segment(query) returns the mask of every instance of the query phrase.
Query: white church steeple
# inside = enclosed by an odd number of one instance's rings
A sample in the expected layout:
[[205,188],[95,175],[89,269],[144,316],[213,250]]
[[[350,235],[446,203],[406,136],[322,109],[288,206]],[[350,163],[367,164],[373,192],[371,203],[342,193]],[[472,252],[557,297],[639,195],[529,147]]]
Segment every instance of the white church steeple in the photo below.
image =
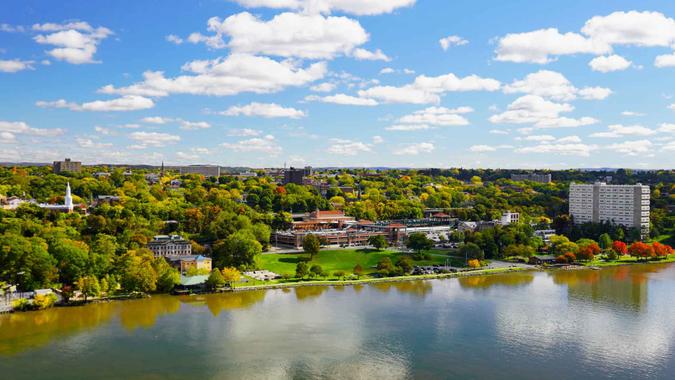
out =
[[66,192],[64,200],[64,204],[68,209],[69,212],[72,212],[74,207],[72,198],[70,185],[68,181],[67,185]]

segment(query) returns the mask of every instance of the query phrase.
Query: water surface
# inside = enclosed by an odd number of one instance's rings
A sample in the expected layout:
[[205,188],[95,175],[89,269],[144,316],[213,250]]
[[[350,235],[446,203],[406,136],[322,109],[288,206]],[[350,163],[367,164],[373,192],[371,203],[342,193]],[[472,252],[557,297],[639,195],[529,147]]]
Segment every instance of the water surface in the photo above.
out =
[[675,265],[635,265],[592,271],[526,272],[466,278],[341,287],[314,287],[186,297],[156,296],[149,299],[107,303],[0,316],[0,377],[8,379],[106,379],[263,378],[387,378],[564,379],[573,378],[675,378]]

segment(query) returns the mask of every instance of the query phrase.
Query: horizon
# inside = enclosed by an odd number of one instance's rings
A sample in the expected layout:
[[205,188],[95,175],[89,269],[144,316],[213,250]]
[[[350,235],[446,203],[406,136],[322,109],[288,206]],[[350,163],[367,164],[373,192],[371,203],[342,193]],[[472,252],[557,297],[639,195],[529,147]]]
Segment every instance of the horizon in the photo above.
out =
[[[149,2],[119,1],[101,6],[80,0],[61,4],[10,0],[0,18],[0,82],[6,90],[0,94],[0,162],[50,162],[56,157],[78,157],[82,162],[138,165],[163,161],[181,165],[200,162],[246,167],[276,167],[287,166],[428,168],[447,167],[535,169],[626,167],[656,170],[675,167],[675,52],[675,3],[655,0],[636,3],[625,0],[608,3],[527,1],[507,4],[480,2],[443,4],[414,0],[346,2],[341,1],[207,0],[194,4],[171,0],[159,7]],[[146,14],[158,17],[149,27]]]

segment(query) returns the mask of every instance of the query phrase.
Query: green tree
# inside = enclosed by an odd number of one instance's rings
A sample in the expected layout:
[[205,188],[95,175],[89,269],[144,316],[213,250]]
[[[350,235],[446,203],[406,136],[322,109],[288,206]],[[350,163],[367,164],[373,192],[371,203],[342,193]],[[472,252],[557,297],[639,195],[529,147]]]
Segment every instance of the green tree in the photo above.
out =
[[156,287],[158,292],[169,292],[173,290],[176,285],[180,284],[180,274],[177,269],[170,266],[165,259],[161,257],[154,258],[153,267],[157,275],[157,283]]
[[324,274],[323,269],[320,265],[316,264],[312,265],[309,271],[311,276],[314,277],[320,277]]
[[89,263],[89,247],[83,242],[67,239],[56,239],[49,244],[49,253],[57,259],[60,278],[61,282],[65,284],[73,284],[79,278],[87,274]]
[[613,241],[611,237],[608,233],[603,233],[603,234],[599,236],[598,241],[599,245],[603,250],[611,248]]
[[373,235],[368,238],[368,243],[378,250],[382,250],[388,246],[388,243],[386,237],[382,235]]
[[206,282],[207,287],[211,290],[216,290],[214,289],[222,287],[224,286],[226,282],[221,271],[217,268],[214,268],[211,272]]
[[254,266],[256,258],[262,253],[262,246],[249,231],[239,231],[223,241],[215,242],[212,255],[215,266],[219,268],[230,267],[241,267],[245,268]]
[[468,260],[474,259],[479,260],[484,260],[484,252],[477,244],[469,242],[464,244],[460,246],[459,251],[460,255],[465,257]]
[[120,258],[120,283],[123,289],[129,292],[139,291],[142,292],[152,292],[156,290],[158,277],[153,265],[153,257],[151,252],[145,249],[131,250]]
[[422,251],[429,250],[433,247],[433,241],[427,238],[426,234],[417,232],[409,235],[406,241],[406,247],[414,251],[419,255]]
[[401,269],[404,274],[410,273],[411,272],[413,268],[413,264],[411,259],[407,256],[403,256],[398,259],[398,260],[396,264]]
[[298,263],[297,262],[295,274],[296,278],[302,279],[308,275],[309,271],[309,269],[307,263],[303,261],[302,261]]
[[363,269],[361,265],[357,263],[353,269],[353,274],[357,276],[357,278],[363,275]]
[[310,260],[314,258],[319,252],[320,248],[320,240],[316,235],[312,234],[307,234],[303,239],[302,245],[304,252],[310,254]]
[[84,296],[84,302],[86,302],[90,296],[98,296],[100,293],[100,287],[98,279],[94,276],[85,276],[77,279],[77,287]]
[[392,261],[389,257],[384,257],[378,262],[377,267],[379,273],[386,276],[389,276],[395,273],[395,269],[396,269]]

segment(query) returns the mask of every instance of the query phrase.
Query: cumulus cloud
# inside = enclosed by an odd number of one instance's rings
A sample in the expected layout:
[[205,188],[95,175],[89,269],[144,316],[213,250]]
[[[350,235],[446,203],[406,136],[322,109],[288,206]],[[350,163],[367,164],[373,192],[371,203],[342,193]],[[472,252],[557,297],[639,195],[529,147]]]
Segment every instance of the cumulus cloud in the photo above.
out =
[[93,140],[89,138],[77,137],[75,140],[78,145],[83,148],[94,149],[99,149],[111,147],[113,145],[110,143],[104,143],[96,142]]
[[0,72],[13,73],[25,70],[30,70],[34,69],[32,65],[35,62],[31,61],[25,61],[17,59],[10,60],[0,60]]
[[537,95],[526,95],[517,99],[508,106],[507,110],[501,113],[493,115],[489,118],[490,122],[497,124],[532,124],[537,128],[551,128],[576,127],[594,124],[599,121],[590,117],[582,117],[577,119],[560,116],[561,113],[571,112],[575,107],[567,103],[557,103],[549,101]]
[[496,149],[498,148],[487,145],[474,145],[469,148],[469,151],[473,152],[478,153],[492,152],[498,150]]
[[100,63],[100,61],[94,60],[94,56],[100,43],[114,32],[104,27],[94,28],[86,22],[77,21],[68,23],[58,24],[54,23],[38,24],[33,25],[32,29],[43,33],[34,37],[35,41],[40,44],[51,45],[56,47],[46,52],[56,59],[75,64]]
[[452,109],[444,107],[431,107],[403,116],[397,120],[397,124],[386,128],[387,130],[400,131],[410,131],[428,129],[434,126],[459,126],[468,125],[469,122],[462,114],[473,112],[472,107],[460,107]]
[[258,136],[262,134],[262,132],[261,131],[248,128],[245,128],[241,129],[231,129],[227,131],[227,135],[229,136],[238,137],[249,137]]
[[372,99],[357,97],[340,93],[333,95],[326,96],[322,96],[310,95],[305,98],[306,101],[314,101],[318,102],[344,105],[363,106],[374,106],[378,105],[378,102]]
[[166,41],[179,45],[183,43],[184,41],[183,39],[176,35],[172,34],[165,36]]
[[[247,12],[243,12],[228,17],[222,20],[216,16],[208,20],[208,30],[216,34],[209,36],[194,33],[188,37],[188,41],[194,43],[204,43],[213,48],[229,48],[232,52],[256,55],[260,54],[284,57],[293,57],[309,59],[331,59],[339,55],[353,54],[360,59],[376,59],[386,57],[380,50],[379,54],[363,50],[355,51],[357,47],[367,42],[369,37],[358,21],[345,17],[324,16],[319,14],[283,13],[275,16],[269,21],[263,20]],[[229,37],[229,42],[225,42],[224,37]]]
[[655,59],[654,65],[659,68],[670,67],[675,67],[675,53],[671,53],[673,54],[662,55],[658,55]]
[[398,155],[417,155],[425,153],[431,153],[435,148],[434,144],[429,142],[423,142],[419,143],[416,143],[404,145],[394,151],[393,154]]
[[36,102],[36,106],[44,108],[65,108],[74,111],[114,112],[121,111],[131,111],[148,109],[154,107],[154,103],[153,100],[142,96],[130,95],[126,95],[119,98],[108,100],[98,100],[79,104],[62,99],[54,101],[40,101]]
[[15,134],[22,134],[34,136],[52,137],[59,136],[65,133],[65,130],[58,128],[47,129],[35,128],[30,127],[27,123],[23,122],[9,121],[4,121],[0,120],[0,132],[6,132],[5,138],[9,138],[11,133],[12,139]]
[[675,133],[675,124],[669,123],[663,123],[659,126],[658,130],[659,132],[668,133]]
[[637,112],[631,111],[623,111],[620,115],[633,117],[646,116],[644,115],[646,114]]
[[206,129],[210,128],[212,126],[207,122],[195,122],[184,120],[180,120],[181,129],[187,130],[191,130]]
[[173,119],[171,118],[162,117],[158,116],[153,116],[155,117],[145,117],[141,119],[142,122],[147,123],[154,124],[158,124],[163,125],[161,124],[166,124],[173,121]]
[[449,47],[454,46],[460,46],[468,44],[470,42],[465,39],[456,35],[452,35],[447,37],[439,39],[439,43],[441,47],[444,51],[447,51]]
[[561,142],[547,142],[539,144],[539,145],[523,147],[515,149],[515,152],[527,154],[529,153],[550,154],[576,156],[588,157],[592,151],[599,147],[596,145],[590,145],[579,142],[567,142],[563,141]]
[[324,82],[310,87],[310,90],[316,92],[330,92],[336,89],[337,85],[335,83],[329,82]]
[[111,85],[105,86],[98,91],[109,94],[134,95],[157,97],[166,96],[172,94],[182,94],[227,96],[234,95],[244,92],[250,92],[259,94],[277,92],[288,87],[304,85],[322,78],[326,73],[326,62],[320,62],[314,63],[305,68],[301,68],[297,62],[285,61],[277,61],[267,57],[262,57],[245,54],[233,54],[225,58],[191,61],[183,66],[183,70],[194,75],[182,75],[172,78],[165,77],[163,72],[155,71],[144,72],[144,81],[125,87],[117,88]]
[[675,42],[675,21],[658,12],[620,11],[604,16],[596,16],[589,19],[581,30],[581,34],[573,32],[561,33],[554,28],[536,30],[531,32],[509,34],[499,39],[496,51],[496,59],[502,61],[539,63],[544,64],[555,60],[557,56],[577,54],[581,53],[599,55],[611,53],[614,45],[645,46],[660,46],[665,47],[672,46]]
[[266,135],[262,137],[256,137],[249,139],[239,141],[235,143],[226,143],[220,144],[225,148],[237,152],[258,152],[276,156],[282,152],[282,148],[276,141],[275,137],[271,135]]
[[179,136],[165,133],[153,132],[146,132],[141,131],[137,132],[134,132],[129,135],[129,138],[138,142],[142,146],[162,147],[167,145],[179,142],[181,140]]
[[340,155],[353,156],[365,152],[370,152],[372,145],[367,143],[345,139],[340,139],[334,138],[330,140],[331,144],[328,148],[328,152],[333,154]]
[[579,89],[572,84],[563,74],[549,70],[541,70],[527,75],[524,79],[516,80],[510,84],[503,87],[503,91],[508,94],[513,93],[525,93],[560,101],[566,101],[573,100],[580,96],[585,99],[593,99],[600,100],[605,98],[613,92],[610,89],[598,87],[588,87]]
[[399,8],[412,6],[416,0],[360,0],[356,1],[352,0],[233,0],[243,6],[251,8],[264,7],[278,9],[284,9],[301,10],[307,13],[328,13],[336,11],[362,16],[363,15],[374,15],[390,13]]
[[306,116],[305,112],[289,107],[287,108],[274,103],[260,103],[254,102],[247,105],[241,106],[234,106],[220,113],[220,114],[228,116],[258,116],[268,118],[290,118],[295,119],[302,118]]
[[657,132],[653,130],[640,125],[635,125],[625,126],[620,124],[608,125],[608,130],[604,132],[599,132],[591,134],[590,137],[601,138],[617,138],[627,136],[647,136],[652,135]]
[[620,71],[625,70],[631,66],[632,62],[628,60],[621,56],[614,54],[615,55],[604,56],[600,56],[593,59],[589,62],[589,65],[593,71],[596,71],[604,73],[616,71]]
[[391,59],[379,49],[372,51],[367,50],[362,48],[356,48],[350,55],[359,60],[370,60],[374,61],[379,60],[387,62],[391,61]]
[[496,129],[492,129],[488,131],[490,132],[488,133],[493,134],[504,135],[508,135],[510,132],[506,130]]
[[462,78],[458,77],[451,73],[434,77],[422,75],[415,78],[414,82],[400,87],[390,86],[376,86],[365,89],[358,92],[359,97],[373,99],[383,103],[436,104],[440,102],[440,97],[444,94],[448,92],[485,91],[495,91],[499,89],[501,85],[500,81],[490,78],[483,78],[476,75],[472,75]]
[[610,150],[620,153],[631,155],[631,156],[650,152],[652,149],[653,144],[648,140],[635,140],[633,141],[627,141],[619,143],[612,144],[607,147]]

